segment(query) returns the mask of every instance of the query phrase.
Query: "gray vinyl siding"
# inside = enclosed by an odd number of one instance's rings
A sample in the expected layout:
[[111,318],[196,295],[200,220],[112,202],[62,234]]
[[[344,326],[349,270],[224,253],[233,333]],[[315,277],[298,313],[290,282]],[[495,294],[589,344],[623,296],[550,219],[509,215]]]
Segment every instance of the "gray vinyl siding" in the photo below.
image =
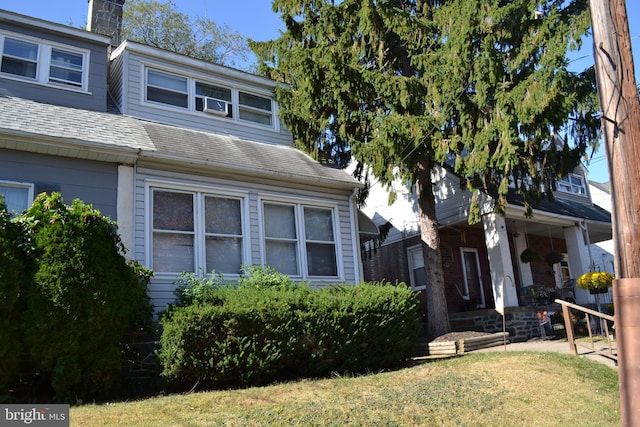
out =
[[123,98],[125,77],[123,73],[123,64],[125,55],[121,55],[110,61],[109,68],[110,66],[110,72],[109,76],[108,89],[109,94],[122,113],[123,109]]
[[[123,114],[143,119],[202,131],[234,136],[243,139],[274,144],[292,145],[292,138],[290,133],[281,126],[279,130],[262,126],[244,121],[239,121],[181,108],[149,103],[144,102],[145,82],[144,70],[146,66],[181,75],[196,78],[203,81],[243,90],[265,96],[270,92],[273,97],[272,90],[266,87],[258,87],[229,80],[222,75],[214,75],[173,64],[167,64],[157,59],[144,56],[138,53],[125,50],[116,57],[112,58],[112,66],[116,60],[118,67],[113,69],[110,78],[110,90]],[[119,81],[126,79],[126,85]]]
[[[460,189],[460,181],[458,177],[452,174],[447,172],[444,177],[434,184],[434,193],[436,201],[438,223],[444,225],[458,223],[467,219],[468,217],[472,194],[471,191]],[[443,173],[442,169],[438,168],[439,172]]]
[[[266,197],[272,200],[282,197],[288,201],[299,198],[302,204],[310,200],[319,201],[326,206],[337,205],[336,248],[340,269],[338,279],[312,281],[311,285],[319,287],[338,282],[350,284],[356,283],[359,279],[356,268],[359,263],[359,253],[354,253],[352,214],[349,194],[332,194],[293,188],[276,187],[268,184],[268,180],[262,183],[247,183],[230,179],[215,178],[155,170],[148,167],[143,167],[139,164],[136,171],[135,190],[134,236],[135,246],[133,252],[135,259],[147,266],[152,264],[146,257],[146,247],[150,244],[147,240],[145,222],[150,217],[145,211],[145,186],[148,180],[159,181],[198,186],[211,186],[212,190],[215,188],[248,192],[248,231],[245,237],[250,243],[250,258],[247,263],[259,266],[262,262],[262,245],[260,208],[261,198]],[[156,274],[149,285],[149,294],[157,311],[161,310],[175,299],[176,276],[169,274]]]
[[104,215],[117,221],[117,165],[109,163],[53,156],[27,152],[0,149],[0,181],[9,181],[29,183],[34,184],[34,197],[40,192],[50,193],[54,191],[60,192],[67,204],[77,198],[99,210]]
[[108,62],[107,46],[86,40],[70,37],[65,34],[51,33],[32,28],[25,27],[2,21],[0,25],[0,30],[5,30],[13,33],[35,38],[45,42],[49,41],[72,47],[89,50],[88,91],[84,92],[66,89],[50,85],[35,84],[29,81],[24,81],[0,76],[0,87],[6,90],[13,96],[29,99],[40,102],[75,108],[79,108],[96,111],[106,111],[107,78]]

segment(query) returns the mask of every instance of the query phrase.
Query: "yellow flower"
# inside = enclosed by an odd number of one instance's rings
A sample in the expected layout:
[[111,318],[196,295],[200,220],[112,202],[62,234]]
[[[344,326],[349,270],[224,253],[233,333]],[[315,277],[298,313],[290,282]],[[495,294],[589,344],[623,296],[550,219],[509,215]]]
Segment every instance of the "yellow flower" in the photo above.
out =
[[610,273],[606,272],[590,272],[582,275],[578,278],[576,282],[579,287],[586,290],[603,289],[610,287],[615,276]]

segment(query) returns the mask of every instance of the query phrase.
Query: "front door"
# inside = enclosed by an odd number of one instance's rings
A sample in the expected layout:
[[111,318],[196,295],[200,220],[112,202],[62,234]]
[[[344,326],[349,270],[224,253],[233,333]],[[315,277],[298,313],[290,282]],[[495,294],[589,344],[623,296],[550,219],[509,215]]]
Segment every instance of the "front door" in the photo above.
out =
[[476,301],[478,309],[486,307],[486,303],[483,288],[482,277],[481,279],[479,258],[477,249],[471,248],[461,248],[461,252],[463,267],[465,291],[472,301]]

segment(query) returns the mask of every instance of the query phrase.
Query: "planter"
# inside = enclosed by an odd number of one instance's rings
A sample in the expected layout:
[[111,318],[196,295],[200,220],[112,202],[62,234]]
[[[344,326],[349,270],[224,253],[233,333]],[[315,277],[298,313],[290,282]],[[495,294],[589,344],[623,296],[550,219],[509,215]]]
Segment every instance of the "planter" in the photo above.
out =
[[535,250],[530,248],[526,248],[520,255],[520,259],[522,263],[528,263],[538,261],[541,259],[540,254]]
[[453,341],[431,342],[428,344],[429,356],[451,356],[464,354],[466,352],[494,346],[504,345],[505,343],[509,343],[509,332],[500,332],[477,337],[474,337]]
[[601,288],[597,289],[591,289],[590,288],[589,293],[593,295],[600,294],[604,294],[608,293],[609,289],[607,288]]

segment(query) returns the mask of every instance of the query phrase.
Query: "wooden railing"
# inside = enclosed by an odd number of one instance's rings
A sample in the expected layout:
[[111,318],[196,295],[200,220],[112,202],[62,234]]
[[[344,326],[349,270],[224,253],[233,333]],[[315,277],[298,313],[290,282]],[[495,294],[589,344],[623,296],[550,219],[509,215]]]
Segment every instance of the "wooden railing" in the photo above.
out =
[[[571,350],[574,355],[578,355],[578,346],[588,349],[598,354],[616,361],[619,360],[615,351],[609,330],[608,321],[613,322],[614,317],[582,306],[559,299],[554,301],[562,306],[564,320],[567,337]],[[576,342],[573,328],[571,322],[570,308],[584,313],[589,336],[589,342]],[[603,332],[607,342],[607,349],[595,348],[593,333],[591,327],[591,320],[590,316],[594,316],[598,318],[602,326]]]

